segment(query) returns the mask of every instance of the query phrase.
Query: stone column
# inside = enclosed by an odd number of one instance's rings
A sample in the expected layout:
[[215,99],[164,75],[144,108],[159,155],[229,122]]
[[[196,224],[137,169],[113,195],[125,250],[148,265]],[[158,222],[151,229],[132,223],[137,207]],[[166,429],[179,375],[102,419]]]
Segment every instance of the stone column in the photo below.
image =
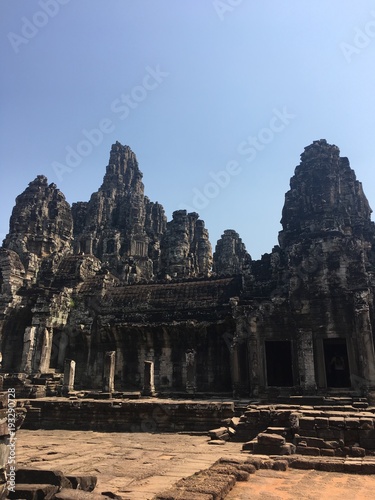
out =
[[114,385],[115,363],[115,351],[110,351],[105,353],[104,361],[103,384],[103,392],[110,393],[114,392]]
[[186,391],[189,393],[194,393],[196,390],[195,376],[196,372],[196,353],[193,349],[189,349],[186,353]]
[[298,360],[298,366],[300,385],[304,393],[315,393],[317,387],[316,384],[314,360],[314,352],[312,331],[310,330],[299,329],[297,338]]
[[51,356],[52,350],[52,338],[53,332],[52,328],[48,329],[49,328],[43,328],[41,334],[41,341],[40,343],[41,347],[41,351],[39,364],[38,371],[43,374],[48,372],[50,365]]
[[27,374],[32,374],[32,366],[34,351],[36,336],[36,327],[32,326],[33,327],[26,327],[23,340],[23,347],[21,367],[21,371]]
[[144,361],[144,382],[142,394],[146,396],[155,396],[156,392],[155,393],[154,378],[154,362],[150,361]]
[[237,397],[241,391],[240,369],[239,365],[238,354],[238,345],[236,340],[231,344],[230,349],[231,374],[232,382],[233,397]]
[[[354,333],[357,341],[359,361],[359,369],[360,371],[357,378],[362,378],[362,382],[364,390],[369,392],[368,397],[375,402],[375,355],[372,329],[370,315],[370,308],[369,304],[370,300],[368,290],[363,290],[354,293],[354,310],[355,316],[354,327]],[[355,384],[359,385],[357,379]]]
[[66,359],[64,365],[63,387],[63,393],[67,393],[74,390],[74,386],[75,372],[76,363],[74,360]]

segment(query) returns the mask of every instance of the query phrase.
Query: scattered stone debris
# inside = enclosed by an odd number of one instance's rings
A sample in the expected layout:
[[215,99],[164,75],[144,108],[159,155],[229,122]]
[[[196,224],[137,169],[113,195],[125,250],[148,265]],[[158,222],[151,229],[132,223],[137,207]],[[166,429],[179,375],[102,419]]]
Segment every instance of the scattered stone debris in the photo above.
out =
[[242,449],[255,454],[282,455],[291,455],[295,454],[315,456],[362,457],[375,454],[375,408],[367,405],[342,405],[336,400],[336,405],[311,406],[281,405],[248,405],[243,415],[238,419],[227,419],[222,422],[228,425],[209,431],[208,435],[211,439],[224,442],[229,439],[244,442]]

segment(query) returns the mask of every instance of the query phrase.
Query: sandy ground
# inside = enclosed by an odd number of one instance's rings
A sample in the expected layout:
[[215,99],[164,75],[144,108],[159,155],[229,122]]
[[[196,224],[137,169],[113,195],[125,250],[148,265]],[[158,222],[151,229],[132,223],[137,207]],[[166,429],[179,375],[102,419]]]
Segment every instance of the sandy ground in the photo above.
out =
[[[96,475],[98,479],[97,492],[109,491],[121,495],[124,500],[149,500],[157,493],[170,487],[180,478],[188,476],[201,469],[207,468],[222,456],[243,457],[240,443],[227,443],[223,446],[209,445],[207,437],[172,434],[124,433],[108,433],[55,430],[51,431],[41,430],[37,431],[21,430],[17,432],[17,466],[22,467],[30,467],[62,470],[65,474],[88,475]],[[308,500],[335,499],[365,500],[375,498],[375,476],[361,476],[311,471],[290,470],[285,472],[262,470],[250,477],[250,481],[246,483],[238,483],[227,498],[231,500],[259,499],[270,500],[304,499]]]

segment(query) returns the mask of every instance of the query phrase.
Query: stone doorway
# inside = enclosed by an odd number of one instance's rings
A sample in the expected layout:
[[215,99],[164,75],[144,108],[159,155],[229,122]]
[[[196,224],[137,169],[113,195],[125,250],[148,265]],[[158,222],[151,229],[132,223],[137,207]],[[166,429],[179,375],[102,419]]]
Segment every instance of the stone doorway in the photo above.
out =
[[327,388],[347,388],[351,386],[350,379],[350,373],[347,348],[346,339],[324,339],[323,342],[326,377]]
[[292,346],[291,341],[266,341],[265,344],[266,364],[267,382],[267,386],[272,387],[272,386],[279,387],[289,387],[293,386],[292,353]]

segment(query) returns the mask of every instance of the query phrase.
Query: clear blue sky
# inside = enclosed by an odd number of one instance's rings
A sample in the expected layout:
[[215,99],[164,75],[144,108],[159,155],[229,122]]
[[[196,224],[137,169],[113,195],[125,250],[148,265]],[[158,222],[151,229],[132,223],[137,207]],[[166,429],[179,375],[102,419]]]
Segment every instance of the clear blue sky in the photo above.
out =
[[117,140],[130,146],[137,156],[144,178],[146,196],[163,204],[169,220],[174,210],[187,207],[198,212],[208,228],[213,247],[225,228],[236,229],[253,258],[270,251],[277,241],[284,195],[304,147],[320,137],[337,145],[363,183],[370,205],[375,206],[375,3],[367,0],[216,0],[1,0],[0,5],[1,79],[0,155],[1,165],[1,189],[0,238],[5,236],[15,198],[39,174],[44,174],[61,189],[69,202],[84,201],[100,186],[108,162],[110,146]]

